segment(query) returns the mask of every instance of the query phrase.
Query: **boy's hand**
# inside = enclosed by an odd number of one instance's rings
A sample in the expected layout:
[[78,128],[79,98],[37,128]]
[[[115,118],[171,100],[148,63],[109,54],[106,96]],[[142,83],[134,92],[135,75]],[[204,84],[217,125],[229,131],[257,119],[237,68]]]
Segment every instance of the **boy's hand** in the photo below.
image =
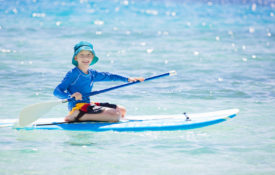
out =
[[75,98],[75,100],[82,100],[82,94],[78,92],[75,93],[70,96]]
[[134,82],[139,81],[143,82],[144,80],[144,78],[142,77],[134,77],[132,78],[128,78],[128,82]]

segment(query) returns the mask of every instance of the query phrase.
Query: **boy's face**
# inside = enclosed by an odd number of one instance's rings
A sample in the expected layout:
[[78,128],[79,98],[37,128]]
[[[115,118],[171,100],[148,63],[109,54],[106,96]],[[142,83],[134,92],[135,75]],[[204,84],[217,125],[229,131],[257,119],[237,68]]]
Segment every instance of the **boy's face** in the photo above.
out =
[[84,51],[80,51],[75,57],[76,62],[77,61],[79,66],[85,66],[83,65],[88,66],[91,64],[91,63],[94,57],[93,53],[89,51],[85,50],[82,50]]

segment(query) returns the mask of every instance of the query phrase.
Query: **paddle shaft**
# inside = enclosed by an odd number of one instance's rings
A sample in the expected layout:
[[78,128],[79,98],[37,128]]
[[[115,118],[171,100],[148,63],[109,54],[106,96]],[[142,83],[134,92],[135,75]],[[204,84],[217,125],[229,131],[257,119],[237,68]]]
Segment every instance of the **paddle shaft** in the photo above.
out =
[[[101,90],[97,91],[90,92],[86,97],[92,96],[103,93],[113,90],[128,86],[130,86],[136,84],[141,83],[141,81],[134,81],[136,82],[132,82],[116,86]],[[148,81],[156,79],[167,76],[174,75],[177,73],[174,71],[170,71],[170,72],[162,74],[155,76],[150,77],[145,79],[144,81]],[[75,97],[71,98],[61,101],[64,103],[65,103],[74,99],[74,98]]]

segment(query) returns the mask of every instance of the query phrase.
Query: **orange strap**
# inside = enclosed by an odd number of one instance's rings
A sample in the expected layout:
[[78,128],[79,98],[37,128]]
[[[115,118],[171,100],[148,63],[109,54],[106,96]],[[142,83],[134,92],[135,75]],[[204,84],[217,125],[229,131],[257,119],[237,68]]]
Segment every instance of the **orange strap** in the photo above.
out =
[[88,103],[77,103],[79,104],[75,104],[77,105],[71,110],[69,114],[71,115],[75,110],[81,110],[85,112],[87,111],[88,106],[90,106],[90,104]]

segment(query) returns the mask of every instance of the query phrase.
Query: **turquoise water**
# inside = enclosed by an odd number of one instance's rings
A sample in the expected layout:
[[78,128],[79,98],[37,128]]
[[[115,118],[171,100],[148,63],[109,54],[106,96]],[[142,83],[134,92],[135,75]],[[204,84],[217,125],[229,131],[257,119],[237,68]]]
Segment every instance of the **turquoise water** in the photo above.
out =
[[[127,76],[140,76],[147,77],[173,70],[177,70],[178,76],[161,79],[95,96],[94,101],[106,101],[123,105],[127,108],[129,115],[178,114],[184,112],[195,113],[234,108],[240,108],[240,113],[236,118],[220,124],[200,129],[185,131],[123,133],[113,132],[96,133],[92,132],[50,131],[17,131],[10,128],[0,128],[0,174],[143,174],[275,174],[275,134],[274,118],[275,94],[275,52],[274,48],[275,40],[275,6],[274,1],[164,1],[130,1],[125,0],[101,1],[90,1],[86,0],[74,1],[65,0],[52,2],[39,0],[27,1],[8,1],[0,0],[0,119],[17,118],[20,112],[26,105],[56,99],[51,93],[68,70],[72,69],[71,60],[74,44],[82,40],[91,41],[100,60],[93,68],[102,71],[107,71]],[[66,105],[60,105],[43,117],[63,117],[67,113]],[[119,84],[118,82],[97,83],[93,89],[98,90]]]

